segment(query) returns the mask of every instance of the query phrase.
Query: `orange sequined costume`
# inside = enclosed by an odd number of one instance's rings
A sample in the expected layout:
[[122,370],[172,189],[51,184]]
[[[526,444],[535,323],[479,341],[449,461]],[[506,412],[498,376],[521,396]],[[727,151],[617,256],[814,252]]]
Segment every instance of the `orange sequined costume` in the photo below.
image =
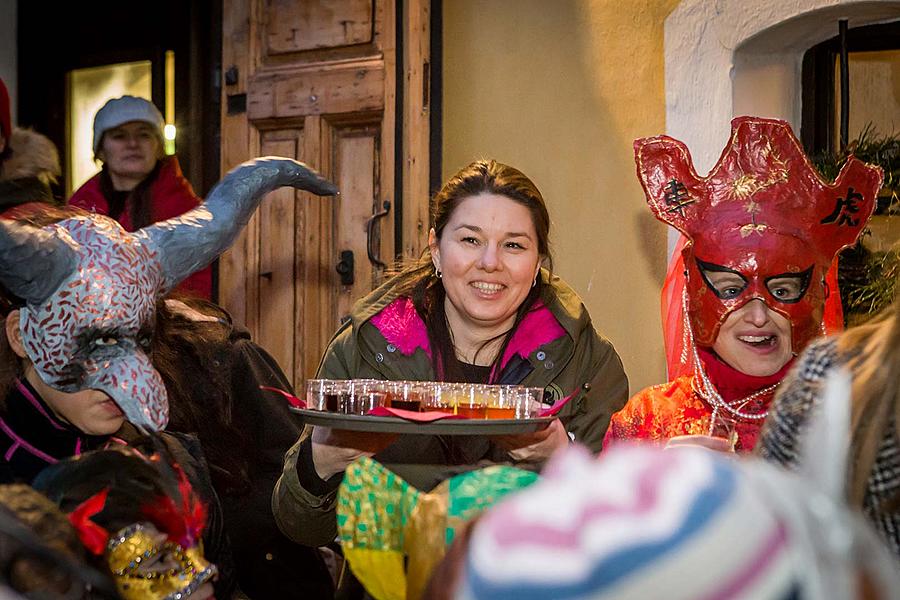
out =
[[[709,435],[713,409],[694,389],[694,374],[679,377],[670,382],[646,388],[632,397],[623,409],[613,415],[604,440],[604,449],[611,443],[626,439],[635,439],[655,441],[663,443],[670,438],[682,435]],[[726,402],[731,402],[751,395],[781,381],[793,364],[793,360],[776,373],[767,377],[752,377],[738,371],[724,363],[711,352],[699,348],[699,354],[707,373]],[[748,452],[753,449],[763,422],[737,420],[735,427],[737,435],[736,452]],[[770,391],[744,405],[744,410],[754,413],[765,411],[774,394]]]

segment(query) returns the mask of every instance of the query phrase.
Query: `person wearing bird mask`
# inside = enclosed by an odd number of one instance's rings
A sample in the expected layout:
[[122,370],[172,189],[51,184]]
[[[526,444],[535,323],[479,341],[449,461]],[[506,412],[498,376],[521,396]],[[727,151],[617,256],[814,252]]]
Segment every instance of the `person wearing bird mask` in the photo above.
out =
[[679,230],[686,238],[680,257],[676,257],[663,293],[670,306],[663,308],[671,382],[641,390],[613,417],[604,444],[630,438],[702,445],[716,449],[746,452],[753,448],[775,391],[797,355],[813,339],[825,332],[826,299],[838,300],[836,284],[826,285],[826,276],[838,251],[856,242],[871,215],[883,177],[881,169],[850,157],[833,183],[824,181],[809,161],[786,121],[749,117],[734,118],[728,145],[707,177],[697,175],[686,145],[665,135],[635,141],[636,170],[655,217]]

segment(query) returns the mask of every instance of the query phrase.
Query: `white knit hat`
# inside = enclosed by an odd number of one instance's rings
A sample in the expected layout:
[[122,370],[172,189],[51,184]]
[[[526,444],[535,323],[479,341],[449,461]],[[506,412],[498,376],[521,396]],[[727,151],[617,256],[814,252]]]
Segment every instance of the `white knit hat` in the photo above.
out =
[[164,120],[158,109],[149,101],[143,98],[127,95],[109,100],[96,114],[93,126],[93,152],[97,153],[104,133],[108,130],[133,121],[140,121],[148,123],[155,127],[161,141],[163,137]]

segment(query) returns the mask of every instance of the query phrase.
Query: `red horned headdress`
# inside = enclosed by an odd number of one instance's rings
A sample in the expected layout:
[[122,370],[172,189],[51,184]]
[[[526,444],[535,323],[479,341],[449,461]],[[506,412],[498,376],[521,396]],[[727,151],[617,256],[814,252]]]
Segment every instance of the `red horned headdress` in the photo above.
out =
[[[634,144],[637,173],[655,217],[681,231],[688,239],[682,252],[686,281],[687,310],[694,341],[701,346],[712,347],[722,323],[732,311],[757,298],[792,323],[792,351],[798,354],[821,330],[826,293],[825,276],[837,251],[855,243],[871,215],[883,177],[881,169],[849,157],[834,183],[824,181],[809,161],[786,121],[751,117],[734,118],[730,139],[716,165],[705,178],[695,172],[689,151],[683,143],[667,136],[638,139]],[[723,293],[709,285],[705,275],[712,270],[723,270],[739,274],[746,285]],[[793,277],[797,282],[794,294],[768,288],[770,279]]]

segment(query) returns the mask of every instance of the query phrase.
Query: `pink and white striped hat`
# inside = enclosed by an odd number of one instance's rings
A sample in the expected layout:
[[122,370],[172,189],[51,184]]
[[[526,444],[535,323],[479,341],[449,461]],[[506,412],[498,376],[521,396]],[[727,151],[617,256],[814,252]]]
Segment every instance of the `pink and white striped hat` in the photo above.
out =
[[755,459],[739,460],[702,449],[662,450],[654,447],[621,445],[604,453],[598,462],[581,448],[572,448],[549,463],[540,482],[496,505],[476,524],[456,596],[457,600],[521,600],[614,599],[719,600],[741,598],[767,600],[853,598],[858,564],[885,565],[875,577],[879,584],[898,582],[889,556],[862,520],[812,488],[801,478]]

